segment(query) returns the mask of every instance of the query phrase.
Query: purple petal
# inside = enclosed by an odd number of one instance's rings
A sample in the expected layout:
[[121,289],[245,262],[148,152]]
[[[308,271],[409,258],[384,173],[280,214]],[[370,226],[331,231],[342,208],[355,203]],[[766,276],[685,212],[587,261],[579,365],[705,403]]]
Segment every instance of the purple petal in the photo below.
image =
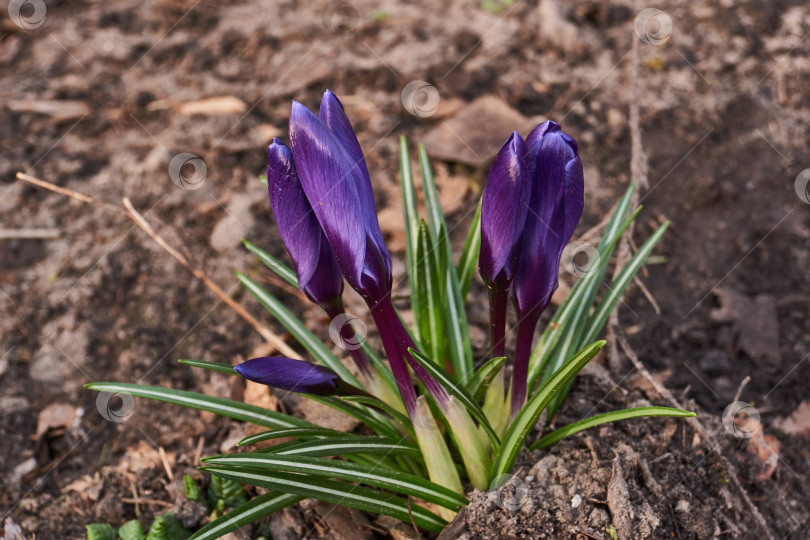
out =
[[352,166],[349,156],[343,146],[319,118],[298,102],[293,102],[289,127],[292,152],[302,186],[342,270],[348,281],[354,286],[360,283],[366,248],[366,222],[362,209],[363,200],[358,191],[358,185],[362,182],[360,169]]
[[340,101],[331,91],[327,90],[322,99],[318,116],[326,126],[331,131],[342,146],[348,158],[352,172],[351,176],[356,183],[356,188],[362,204],[359,209],[363,214],[366,227],[366,254],[360,286],[364,290],[378,288],[381,284],[383,289],[390,289],[391,281],[391,267],[390,256],[385,245],[378,222],[375,201],[369,174],[362,150],[352,126]]
[[517,269],[520,251],[520,247],[532,186],[526,161],[527,147],[519,134],[513,132],[496,156],[489,172],[483,195],[481,215],[481,251],[479,257],[479,267],[482,277],[489,283],[495,282],[500,274],[506,284],[512,280]]
[[298,360],[282,357],[262,357],[249,360],[233,368],[246,379],[273,387],[292,392],[320,395],[332,395],[338,389],[339,379],[337,374],[328,368]]
[[304,192],[295,169],[291,151],[277,137],[268,149],[268,190],[275,219],[283,242],[292,259],[297,275],[300,289],[314,302],[321,305],[334,303],[342,295],[343,279],[336,259]]
[[519,267],[513,285],[514,300],[519,316],[525,316],[531,312],[536,316],[546,307],[558,285],[558,268],[563,249],[570,239],[581,218],[584,204],[583,196],[584,184],[581,162],[577,154],[577,145],[571,137],[561,131],[558,123],[546,122],[536,128],[527,139],[530,157],[533,161],[532,194],[525,226]]

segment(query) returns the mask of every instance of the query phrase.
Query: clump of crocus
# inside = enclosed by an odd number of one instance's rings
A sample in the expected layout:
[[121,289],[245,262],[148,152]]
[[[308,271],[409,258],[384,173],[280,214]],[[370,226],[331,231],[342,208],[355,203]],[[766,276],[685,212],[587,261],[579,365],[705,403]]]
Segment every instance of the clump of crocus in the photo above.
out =
[[[371,180],[359,142],[339,100],[327,90],[317,115],[294,101],[289,122],[290,147],[276,138],[268,149],[268,189],[275,219],[294,268],[290,269],[257,246],[245,244],[266,266],[299,289],[332,319],[346,318],[342,298],[344,280],[363,297],[377,328],[387,364],[346,325],[339,331],[359,373],[358,378],[277,299],[249,276],[237,273],[239,280],[299,343],[311,361],[274,356],[251,359],[237,366],[187,359],[183,363],[245,378],[321,402],[359,420],[367,434],[343,433],[279,412],[226,399],[172,389],[119,383],[92,383],[90,389],[150,398],[208,411],[268,428],[239,441],[240,447],[281,438],[295,439],[257,451],[206,457],[204,469],[230,483],[262,486],[264,493],[217,518],[195,534],[194,540],[214,540],[244,524],[309,497],[394,517],[439,532],[465,503],[465,481],[477,489],[497,488],[508,475],[544,410],[553,414],[577,372],[599,352],[605,341],[595,341],[620,297],[667,227],[663,225],[638,249],[601,298],[596,302],[613,248],[638,211],[630,212],[632,186],[620,201],[598,246],[598,265],[580,278],[532,348],[537,323],[557,286],[561,254],[579,222],[583,208],[583,174],[576,143],[553,122],[542,123],[524,139],[514,132],[496,155],[459,261],[453,258],[449,233],[425,148],[419,147],[419,160],[427,217],[420,221],[407,143],[399,141],[406,239],[406,262],[415,334],[403,322],[391,298],[394,281],[391,260],[378,224]],[[464,304],[477,264],[490,298],[492,354],[475,359],[470,342]],[[529,448],[545,448],[578,431],[608,422],[643,416],[689,416],[693,413],[662,407],[644,407],[596,415],[540,436]],[[510,295],[517,314],[517,341],[508,396],[504,385],[506,314]],[[439,516],[420,504],[421,500],[436,505]]]
[[576,142],[554,122],[548,121],[536,127],[524,142],[518,133],[513,133],[501,149],[493,164],[484,190],[481,214],[482,237],[479,267],[482,276],[490,291],[491,335],[493,355],[503,356],[507,296],[511,293],[518,319],[517,345],[511,388],[511,418],[515,417],[525,403],[527,391],[529,358],[536,326],[558,285],[558,271],[563,251],[581,218],[584,205],[584,176]]

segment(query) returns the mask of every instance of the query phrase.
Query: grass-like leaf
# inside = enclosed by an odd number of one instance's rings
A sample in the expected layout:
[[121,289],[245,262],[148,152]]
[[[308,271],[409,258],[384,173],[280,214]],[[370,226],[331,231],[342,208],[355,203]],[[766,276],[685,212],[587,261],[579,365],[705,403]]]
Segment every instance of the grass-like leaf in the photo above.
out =
[[177,363],[193,367],[197,367],[229,375],[239,375],[231,365],[222,363],[198,360],[190,359],[180,359]]
[[254,454],[247,453],[220,456],[202,459],[207,464],[277,470],[294,473],[302,473],[322,477],[356,482],[393,491],[401,494],[414,496],[453,510],[457,510],[468,503],[466,498],[450,490],[423,478],[407,473],[330,459],[302,457],[297,456],[293,457],[270,455],[262,453]]
[[695,417],[696,413],[675,408],[648,406],[614,411],[594,416],[569,424],[546,435],[530,446],[531,450],[546,448],[575,433],[603,424],[632,418],[651,417]]
[[359,382],[330,350],[300,321],[276,298],[250,278],[236,271],[236,276],[248,290],[293,336],[313,357],[317,362],[335,371],[344,381],[357,387],[361,387]]
[[601,340],[586,347],[559,369],[546,384],[541,387],[529,400],[514,420],[507,431],[498,452],[490,474],[490,480],[509,473],[531,430],[554,395],[559,390],[602,349],[606,342]]
[[444,359],[445,342],[444,323],[442,304],[442,284],[439,267],[438,252],[432,240],[426,223],[422,220],[419,225],[415,265],[416,274],[414,280],[417,289],[418,303],[418,312],[414,311],[418,324],[422,347],[430,353],[430,357],[434,362],[442,364]]
[[273,439],[291,437],[297,438],[304,440],[318,439],[328,437],[339,437],[344,438],[349,434],[340,431],[324,428],[290,428],[286,429],[278,429],[257,433],[246,437],[235,444],[238,447]]
[[[653,233],[630,259],[610,286],[608,294],[600,301],[587,323],[587,330],[583,331],[586,325],[584,318],[588,313],[583,313],[582,321],[568,344],[572,349],[580,343],[587,343],[597,337],[604,327],[609,317],[634,277],[665,232],[670,222],[665,222]],[[561,406],[570,384],[554,398],[549,407],[549,417],[553,416]],[[556,360],[559,362],[559,355]]]
[[377,514],[387,515],[408,523],[413,519],[415,524],[428,530],[438,532],[446,525],[446,521],[429,511],[400,497],[378,490],[311,476],[273,471],[272,473],[253,469],[224,469],[217,467],[202,467],[215,475],[266,488],[317,499],[323,501],[359,509]]
[[469,381],[464,385],[471,396],[477,401],[483,394],[486,387],[492,379],[503,367],[507,361],[507,357],[495,357],[488,360],[473,374]]
[[101,392],[128,395],[156,400],[214,413],[218,415],[274,429],[281,429],[297,427],[317,428],[318,426],[307,421],[278,412],[232,400],[186,391],[127,383],[105,382],[88,383],[85,388]]
[[305,496],[275,491],[272,491],[256,497],[240,505],[206,525],[193,534],[189,540],[216,540],[241,527],[271,514],[279,510],[297,503],[306,498]]
[[397,421],[412,435],[415,441],[415,435],[409,418],[386,403],[376,398],[367,396],[345,396],[341,399],[345,401],[359,403],[381,410]]
[[583,339],[586,342],[596,337],[602,329],[611,313],[636,274],[668,228],[670,222],[665,222],[650,236],[627,263],[611,285],[609,294],[605,296],[598,305],[595,311],[588,321],[588,329]]
[[478,261],[481,243],[481,230],[480,223],[481,217],[482,199],[479,199],[465,242],[457,267],[462,298],[466,301]]
[[283,263],[268,253],[257,246],[246,240],[241,240],[247,249],[257,257],[260,262],[289,284],[293,286],[297,289],[299,288],[296,275],[294,271]]
[[[533,350],[530,358],[529,381],[528,389],[535,388],[540,377],[545,372],[544,382],[576,349],[570,341],[564,346],[558,348],[558,344],[564,337],[571,338],[590,311],[595,296],[602,284],[602,279],[608,267],[612,253],[621,236],[637,215],[640,209],[636,209],[630,216],[626,217],[635,187],[631,185],[617,205],[597,248],[599,256],[599,267],[591,269],[575,283],[567,297],[555,312],[550,322],[545,328]],[[588,343],[586,340],[579,343]]]
[[435,235],[436,245],[444,259],[438,266],[444,270],[445,282],[444,294],[446,298],[445,325],[447,332],[447,341],[448,351],[454,375],[461,381],[473,371],[472,349],[469,338],[469,331],[465,309],[455,262],[453,260],[447,225],[440,201],[428,155],[424,146],[420,144],[418,148],[420,169],[423,182],[423,189],[431,232]]
[[419,222],[417,200],[410,157],[405,136],[401,136],[399,147],[400,181],[402,190],[404,225],[406,237],[406,261],[411,300],[411,309],[414,314],[419,313],[419,299],[415,282],[416,276],[417,245]]
[[396,438],[399,435],[394,425],[386,417],[375,417],[372,409],[361,407],[337,397],[331,396],[319,396],[307,394],[306,397],[323,404],[354,418],[372,429],[380,435]]
[[489,422],[480,406],[460,383],[459,383],[441,367],[434,363],[420,352],[413,349],[409,349],[410,356],[423,367],[440,384],[453,396],[468,409],[470,413],[479,423],[487,435],[493,447],[497,448],[500,443],[500,440]]
[[269,453],[281,455],[295,455],[315,457],[337,456],[349,454],[370,454],[399,455],[409,456],[421,460],[422,456],[417,446],[406,441],[385,437],[363,436],[352,436],[354,437],[333,438],[313,440],[292,444],[283,448],[275,447],[268,449]]

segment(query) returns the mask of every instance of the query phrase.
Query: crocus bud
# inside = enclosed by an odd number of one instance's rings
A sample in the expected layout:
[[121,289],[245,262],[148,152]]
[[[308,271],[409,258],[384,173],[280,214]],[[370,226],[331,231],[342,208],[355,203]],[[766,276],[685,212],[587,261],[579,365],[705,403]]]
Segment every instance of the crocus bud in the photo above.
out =
[[382,341],[406,409],[411,416],[415,413],[416,394],[410,381],[406,363],[410,362],[415,374],[438,400],[446,398],[448,393],[417,364],[411,361],[407,348],[415,346],[399,319],[390,299],[392,280],[390,256],[384,244],[377,219],[371,182],[359,143],[341,104],[335,95],[328,91],[323,96],[318,117],[300,103],[293,102],[289,125],[291,148],[302,187],[348,283],[359,292],[369,306],[380,333]]
[[272,208],[282,240],[291,258],[296,271],[299,287],[311,301],[327,309],[339,305],[343,287],[343,279],[337,261],[303,190],[295,167],[291,150],[276,137],[268,149],[268,189]]
[[337,394],[357,394],[358,390],[344,383],[335,372],[328,368],[303,361],[282,357],[261,357],[246,361],[234,368],[241,376],[248,380],[291,392],[325,396]]
[[549,302],[558,285],[559,264],[563,250],[570,239],[581,218],[584,205],[584,183],[583,170],[575,140],[562,131],[558,124],[548,121],[534,128],[527,139],[532,182],[532,190],[528,213],[526,219],[518,269],[512,284],[512,294],[519,321],[515,365],[513,373],[511,416],[514,417],[526,401],[528,365],[534,331],[541,314]]
[[319,118],[298,101],[293,103],[289,125],[291,148],[303,189],[347,281],[368,301],[376,302],[388,294],[392,285],[390,256],[384,244],[377,219],[370,179],[359,144],[341,104],[332,92],[326,91],[322,101]]
[[491,166],[483,192],[481,215],[481,247],[479,257],[479,270],[482,278],[488,286],[498,285],[508,286],[517,271],[523,234],[532,187],[529,168],[526,162],[528,155],[526,144],[517,132],[513,132],[497,154]]
[[489,290],[490,316],[490,336],[493,356],[504,355],[504,343],[508,288],[518,268],[523,232],[531,191],[530,169],[525,161],[528,156],[527,147],[521,136],[514,131],[497,154],[490,169],[482,198],[481,219],[481,248],[479,256],[479,271]]
[[584,183],[583,170],[576,143],[573,138],[562,131],[558,123],[547,121],[535,128],[527,139],[530,166],[532,171],[532,192],[525,224],[519,265],[513,284],[514,301],[519,317],[530,315],[534,311],[537,317],[545,309],[558,285],[558,269],[563,250],[569,241],[581,218],[584,205]]

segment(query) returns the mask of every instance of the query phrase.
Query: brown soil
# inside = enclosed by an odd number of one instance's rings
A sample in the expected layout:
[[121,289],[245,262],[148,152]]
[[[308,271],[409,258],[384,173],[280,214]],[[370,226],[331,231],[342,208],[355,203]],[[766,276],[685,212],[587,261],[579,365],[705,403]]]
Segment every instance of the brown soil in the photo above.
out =
[[[58,228],[58,239],[0,239],[0,511],[40,540],[83,538],[86,522],[140,519],[143,524],[174,505],[182,472],[192,470],[199,443],[204,454],[226,450],[243,429],[232,422],[141,400],[125,423],[105,420],[85,382],[104,380],[139,381],[242,399],[246,390],[223,377],[176,365],[177,357],[238,363],[263,343],[253,330],[123,216],[17,182],[18,170],[117,205],[125,195],[175,245],[184,245],[191,260],[277,332],[284,334],[235,283],[234,268],[257,275],[328,341],[323,318],[295,292],[269,276],[238,243],[242,237],[284,257],[259,177],[265,165],[265,146],[273,136],[284,137],[291,98],[315,108],[326,87],[342,98],[367,156],[398,279],[403,270],[396,160],[398,137],[428,142],[456,243],[460,246],[488,161],[511,130],[552,118],[578,139],[586,172],[586,212],[580,234],[601,220],[630,180],[629,105],[638,101],[649,172],[634,238],[640,243],[663,218],[674,223],[642,276],[660,311],[635,287],[619,310],[620,325],[639,359],[686,405],[694,407],[716,447],[683,421],[633,421],[578,435],[547,452],[528,454],[515,474],[527,489],[515,505],[479,492],[456,524],[465,538],[607,538],[612,524],[620,538],[808,538],[807,440],[778,423],[809,399],[810,291],[807,280],[810,207],[797,197],[793,181],[809,164],[810,9],[803,1],[698,0],[657,6],[673,21],[672,37],[660,47],[641,43],[637,98],[631,76],[634,17],[649,5],[640,1],[519,1],[515,3],[354,1],[344,5],[176,0],[48,3],[43,25],[26,31],[0,12],[0,230]],[[621,354],[579,378],[556,423],[641,402],[669,405]],[[385,521],[305,503],[272,519],[274,538],[414,535]],[[746,375],[752,377],[739,398],[757,407],[766,433],[780,444],[774,471],[746,451],[751,442],[727,434],[720,417]],[[209,171],[199,190],[180,189],[167,175],[170,159],[181,151],[198,154]],[[403,107],[400,91],[413,79],[431,82],[442,99],[434,115],[413,115]],[[485,292],[478,282],[469,309],[474,345],[483,349],[486,341]],[[767,524],[763,527],[744,500],[745,493]],[[189,102],[221,96],[237,98],[202,104]],[[362,313],[358,299],[349,298],[350,308]],[[304,413],[294,400],[280,405]]]

